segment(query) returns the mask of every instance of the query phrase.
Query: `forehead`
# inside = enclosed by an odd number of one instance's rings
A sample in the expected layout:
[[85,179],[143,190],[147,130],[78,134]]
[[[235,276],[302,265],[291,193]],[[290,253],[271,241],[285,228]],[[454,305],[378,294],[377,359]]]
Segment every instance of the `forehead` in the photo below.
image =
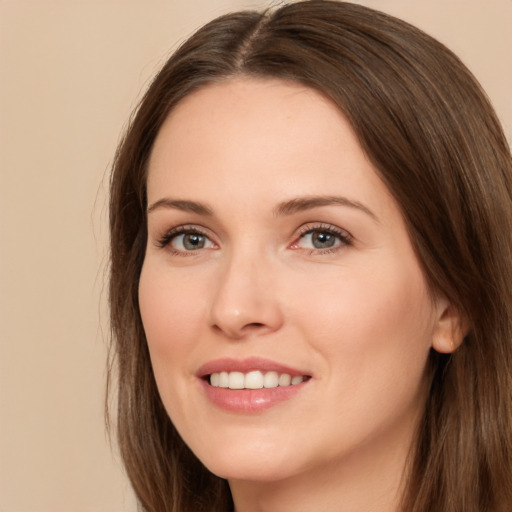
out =
[[155,141],[149,164],[148,187],[148,201],[155,201],[163,194],[181,197],[195,195],[194,199],[209,202],[211,197],[232,201],[235,195],[240,196],[251,190],[277,202],[287,200],[284,196],[323,195],[335,192],[346,195],[357,194],[358,201],[372,201],[372,192],[387,195],[387,190],[362,150],[349,122],[337,107],[320,93],[303,85],[272,79],[239,78],[208,85],[184,98],[166,119]]
[[273,79],[238,78],[208,85],[187,96],[172,110],[160,130],[154,145],[152,155],[164,150],[164,144],[169,149],[174,145],[182,147],[184,142],[198,143],[200,139],[202,152],[210,148],[206,145],[214,135],[237,142],[247,148],[251,146],[251,140],[268,149],[273,143],[286,136],[290,142],[308,127],[311,135],[316,132],[315,120],[321,118],[324,124],[330,117],[332,122],[342,122],[350,129],[340,111],[328,100],[315,90],[296,83]]
[[164,125],[177,120],[182,122],[187,118],[196,115],[206,122],[217,119],[225,114],[237,114],[243,116],[259,111],[263,114],[271,113],[274,120],[287,118],[291,115],[298,116],[295,110],[298,104],[304,115],[312,114],[310,109],[318,110],[322,104],[326,110],[338,110],[330,100],[313,88],[291,81],[273,78],[236,77],[210,83],[187,95],[176,105],[169,115]]

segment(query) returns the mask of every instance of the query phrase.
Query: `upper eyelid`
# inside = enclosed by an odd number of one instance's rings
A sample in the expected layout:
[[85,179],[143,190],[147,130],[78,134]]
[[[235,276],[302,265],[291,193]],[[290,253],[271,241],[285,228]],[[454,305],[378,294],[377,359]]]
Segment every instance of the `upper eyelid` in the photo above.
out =
[[346,238],[353,239],[353,235],[349,231],[345,229],[329,223],[323,223],[325,222],[318,223],[312,222],[314,223],[307,223],[301,226],[298,230],[298,236],[303,236],[306,234],[316,231],[327,231],[337,235],[342,236]]
[[181,224],[168,229],[162,230],[162,234],[157,237],[165,236],[176,235],[186,233],[191,233],[196,232],[207,237],[211,237],[211,231],[207,228],[200,225],[194,224]]
[[[294,243],[299,238],[311,232],[324,230],[332,233],[342,238],[353,240],[353,235],[347,230],[333,224],[319,221],[311,221],[303,224],[294,230],[291,236],[291,243]],[[197,233],[208,238],[214,243],[218,245],[217,237],[209,228],[196,224],[191,223],[189,224],[183,224],[175,226],[163,231],[163,233],[155,237],[157,245],[161,245],[161,243],[165,238],[169,242],[173,237],[188,233]]]

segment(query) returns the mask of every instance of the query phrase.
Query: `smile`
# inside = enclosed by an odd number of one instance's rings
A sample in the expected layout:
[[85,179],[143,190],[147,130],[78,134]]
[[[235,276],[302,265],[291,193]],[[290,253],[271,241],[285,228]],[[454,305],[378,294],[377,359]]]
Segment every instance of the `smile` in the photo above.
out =
[[265,388],[269,389],[279,387],[285,387],[300,384],[309,377],[305,376],[293,376],[287,373],[279,373],[275,371],[261,372],[263,371],[256,370],[245,373],[236,371],[224,371],[212,373],[209,377],[210,385],[214,387],[227,388],[235,390],[248,389],[260,389]]
[[279,404],[292,400],[296,395],[305,393],[313,380],[313,375],[306,371],[291,367],[269,359],[256,357],[241,359],[224,358],[211,361],[200,367],[196,374],[201,385],[204,395],[210,403],[222,409],[233,413],[250,414],[262,412]]

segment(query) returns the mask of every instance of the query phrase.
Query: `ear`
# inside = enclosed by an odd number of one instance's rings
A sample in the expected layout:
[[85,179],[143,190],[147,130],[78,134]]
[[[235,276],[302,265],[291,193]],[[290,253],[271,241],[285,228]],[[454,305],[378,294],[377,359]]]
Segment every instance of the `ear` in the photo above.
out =
[[432,345],[433,349],[440,353],[453,353],[462,343],[468,332],[468,327],[467,322],[458,309],[450,302],[445,298],[439,298],[436,300],[437,306],[437,320],[433,330]]

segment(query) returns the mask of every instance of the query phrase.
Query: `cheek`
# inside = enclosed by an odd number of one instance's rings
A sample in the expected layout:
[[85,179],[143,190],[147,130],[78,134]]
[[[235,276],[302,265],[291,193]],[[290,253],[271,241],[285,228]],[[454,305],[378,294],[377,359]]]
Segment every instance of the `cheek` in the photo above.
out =
[[323,278],[317,274],[315,278],[303,283],[303,288],[294,293],[295,298],[296,317],[301,317],[308,326],[309,338],[319,351],[328,351],[330,355],[340,361],[347,370],[362,366],[369,361],[381,361],[387,368],[414,362],[416,369],[420,369],[424,364],[431,345],[433,325],[433,310],[425,281],[419,268],[415,265],[407,265],[406,260],[399,265],[381,263],[380,267],[374,266],[370,269],[363,267],[342,271],[334,278],[326,274]]
[[[333,439],[339,439],[337,431],[343,431],[348,438],[358,439],[373,435],[375,429],[386,429],[405,416],[415,418],[423,403],[426,380],[426,365],[431,344],[432,326],[432,306],[423,277],[419,269],[413,268],[409,270],[388,265],[385,272],[358,272],[353,269],[339,277],[336,282],[316,279],[315,293],[303,293],[298,297],[307,297],[307,306],[298,302],[295,306],[302,308],[303,327],[307,326],[308,339],[315,352],[315,359],[321,368],[321,379],[326,384],[324,398],[328,407],[318,428],[327,429]],[[334,422],[331,416],[333,407],[344,413]]]
[[[200,349],[201,329],[204,322],[204,291],[197,282],[191,283],[182,279],[163,265],[158,265],[149,262],[143,266],[139,286],[139,306],[150,355],[152,368],[159,393],[169,416],[178,429],[184,425],[188,428],[194,423],[188,405],[194,400],[191,395],[196,385],[191,386],[195,369],[193,363]],[[203,324],[199,321],[203,317]]]
[[167,269],[160,269],[157,265],[145,264],[142,270],[139,286],[139,304],[146,337],[154,364],[157,356],[173,356],[182,349],[186,349],[188,345],[197,340],[197,332],[201,324],[199,319],[204,317],[204,291],[201,287],[200,282],[181,279]]

